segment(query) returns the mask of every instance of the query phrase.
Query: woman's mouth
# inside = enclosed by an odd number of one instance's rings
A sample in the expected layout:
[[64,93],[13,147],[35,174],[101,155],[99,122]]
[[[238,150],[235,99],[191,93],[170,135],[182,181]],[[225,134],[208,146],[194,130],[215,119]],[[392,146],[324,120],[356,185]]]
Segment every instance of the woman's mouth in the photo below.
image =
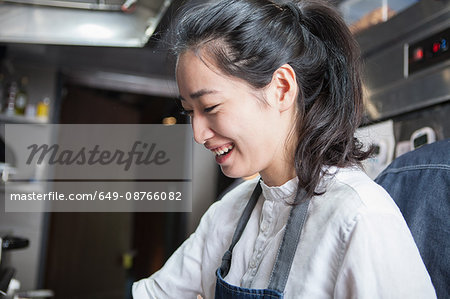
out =
[[229,144],[224,146],[223,146],[213,149],[212,151],[215,155],[216,161],[219,165],[220,164],[224,163],[226,159],[230,156],[234,148],[234,144]]
[[212,150],[215,154],[216,157],[219,156],[225,155],[234,148],[234,145],[232,144],[231,144],[217,148],[213,150]]

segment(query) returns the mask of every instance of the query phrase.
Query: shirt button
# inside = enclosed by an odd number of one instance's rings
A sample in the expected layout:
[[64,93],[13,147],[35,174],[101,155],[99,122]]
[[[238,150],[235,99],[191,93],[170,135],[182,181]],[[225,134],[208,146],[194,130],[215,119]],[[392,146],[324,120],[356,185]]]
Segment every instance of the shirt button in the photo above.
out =
[[254,260],[251,260],[250,264],[250,268],[255,268],[256,265]]
[[268,226],[267,222],[263,222],[262,226],[261,227],[262,232],[266,232],[268,228]]

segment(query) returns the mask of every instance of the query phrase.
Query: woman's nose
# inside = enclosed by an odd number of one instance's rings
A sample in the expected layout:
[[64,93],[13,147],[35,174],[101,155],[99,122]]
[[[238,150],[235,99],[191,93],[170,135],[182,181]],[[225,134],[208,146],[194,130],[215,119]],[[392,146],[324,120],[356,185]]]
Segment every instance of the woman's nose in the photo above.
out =
[[202,144],[203,144],[210,138],[214,135],[214,133],[210,126],[209,122],[206,117],[205,117],[201,115],[197,115],[191,119],[194,137],[194,139],[197,143]]

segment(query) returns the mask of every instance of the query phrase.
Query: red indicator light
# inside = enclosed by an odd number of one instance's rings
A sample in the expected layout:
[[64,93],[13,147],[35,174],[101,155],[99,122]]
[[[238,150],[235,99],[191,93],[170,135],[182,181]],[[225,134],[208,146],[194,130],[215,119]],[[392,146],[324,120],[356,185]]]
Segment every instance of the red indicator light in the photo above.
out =
[[440,47],[440,43],[436,42],[434,43],[433,44],[432,49],[433,53],[437,53],[439,51]]
[[422,48],[418,48],[414,50],[414,61],[417,61],[422,59],[424,55],[423,50]]

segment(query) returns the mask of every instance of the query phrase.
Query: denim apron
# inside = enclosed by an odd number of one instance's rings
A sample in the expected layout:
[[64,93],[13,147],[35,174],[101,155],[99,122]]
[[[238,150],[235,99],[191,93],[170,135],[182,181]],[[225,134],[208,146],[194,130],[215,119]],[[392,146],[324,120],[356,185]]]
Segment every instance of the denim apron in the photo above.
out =
[[303,200],[305,193],[304,189],[297,193],[296,202],[302,202],[293,206],[290,212],[281,244],[277,254],[276,261],[272,270],[269,283],[267,289],[249,289],[236,286],[227,283],[224,279],[228,273],[231,265],[232,252],[234,247],[239,240],[262,191],[260,183],[258,183],[255,188],[240,218],[233,236],[231,244],[229,248],[225,253],[223,257],[221,266],[217,269],[216,274],[217,278],[215,292],[215,299],[227,299],[231,298],[242,299],[270,299],[283,298],[284,290],[292,264],[300,237],[303,225],[306,218],[307,211],[310,200]]

